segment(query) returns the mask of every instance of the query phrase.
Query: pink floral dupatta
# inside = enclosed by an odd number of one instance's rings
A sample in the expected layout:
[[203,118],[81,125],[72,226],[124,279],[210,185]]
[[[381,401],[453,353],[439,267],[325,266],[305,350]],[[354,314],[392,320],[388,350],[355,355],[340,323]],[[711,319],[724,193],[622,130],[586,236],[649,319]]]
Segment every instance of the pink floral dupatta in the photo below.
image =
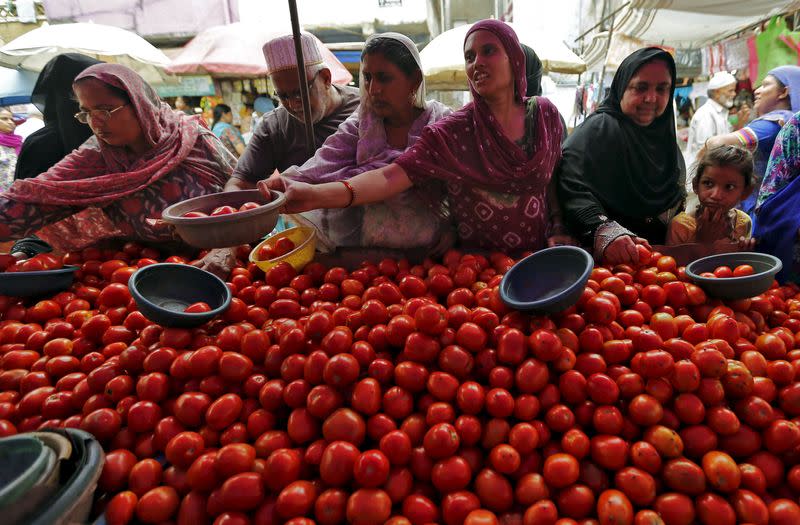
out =
[[123,147],[113,147],[99,141],[99,148],[89,146],[89,141],[39,177],[17,181],[4,193],[4,197],[24,203],[33,203],[45,205],[96,206],[101,207],[145,188],[164,177],[181,164],[187,173],[193,174],[209,185],[218,184],[226,178],[211,154],[212,144],[200,134],[204,126],[199,117],[186,115],[173,111],[137,73],[123,65],[102,63],[92,66],[83,71],[75,80],[95,78],[109,85],[123,90],[128,94],[142,129],[153,149],[140,156],[134,156]]

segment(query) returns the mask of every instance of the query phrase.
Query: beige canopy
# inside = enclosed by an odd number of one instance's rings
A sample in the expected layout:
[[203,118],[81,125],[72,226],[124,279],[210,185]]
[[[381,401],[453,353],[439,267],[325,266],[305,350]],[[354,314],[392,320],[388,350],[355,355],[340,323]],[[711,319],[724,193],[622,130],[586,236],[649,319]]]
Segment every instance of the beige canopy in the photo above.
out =
[[[463,50],[464,38],[472,24],[468,24],[451,29],[434,38],[420,53],[425,78],[428,90],[467,90],[467,79],[464,67]],[[512,24],[521,42],[533,48],[541,60],[545,72],[571,73],[578,74],[586,70],[586,63],[562,42],[544,38],[526,30],[524,26]]]

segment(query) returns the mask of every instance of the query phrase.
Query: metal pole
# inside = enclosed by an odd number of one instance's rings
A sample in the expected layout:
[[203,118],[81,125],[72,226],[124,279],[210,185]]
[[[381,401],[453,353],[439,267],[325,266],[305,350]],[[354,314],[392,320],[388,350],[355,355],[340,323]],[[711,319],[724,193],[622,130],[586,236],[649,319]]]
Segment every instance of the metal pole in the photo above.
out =
[[605,80],[606,66],[608,58],[608,54],[613,36],[616,17],[611,18],[611,24],[609,29],[607,45],[606,46],[605,58],[603,64],[600,82],[599,85],[599,90],[600,100],[602,101],[603,97],[604,81]]
[[288,0],[294,41],[297,60],[297,65],[300,91],[305,123],[306,139],[306,145],[309,155],[313,156],[316,150],[310,103],[310,96],[300,35],[299,17],[298,19],[296,0]]
[[[586,36],[597,28],[604,24],[607,20],[614,17],[619,13],[630,5],[630,2],[626,2],[611,13],[607,15],[603,15],[602,19],[576,38],[575,37],[575,41],[582,40]],[[605,13],[605,8],[603,10]]]

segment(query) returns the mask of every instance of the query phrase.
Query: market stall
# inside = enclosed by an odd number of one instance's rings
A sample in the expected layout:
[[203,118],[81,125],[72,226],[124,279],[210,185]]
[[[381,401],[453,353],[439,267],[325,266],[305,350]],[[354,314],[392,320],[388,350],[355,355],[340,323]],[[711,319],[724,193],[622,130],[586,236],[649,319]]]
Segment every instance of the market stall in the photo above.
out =
[[[245,119],[245,124],[253,110],[255,101],[259,97],[268,97],[273,93],[266,77],[266,65],[262,51],[263,44],[287,31],[281,32],[255,24],[240,22],[231,24],[211,27],[198,34],[176,55],[166,70],[181,77],[185,75],[207,75],[214,79],[215,92],[207,95],[215,95],[200,102],[208,121],[214,105],[223,101],[232,107],[234,115],[234,123],[239,126]],[[319,46],[331,71],[334,83],[346,85],[353,80],[353,76],[327,47],[318,41]],[[244,126],[243,131],[248,131],[250,126]],[[195,96],[193,92],[183,94]]]

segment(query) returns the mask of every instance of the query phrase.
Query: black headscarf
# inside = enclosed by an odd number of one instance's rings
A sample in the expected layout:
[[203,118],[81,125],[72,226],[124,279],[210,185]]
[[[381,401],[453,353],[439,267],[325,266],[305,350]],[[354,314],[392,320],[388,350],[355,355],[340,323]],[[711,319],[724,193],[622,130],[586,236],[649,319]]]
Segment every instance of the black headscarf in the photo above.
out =
[[[638,50],[627,57],[616,72],[609,94],[599,107],[565,142],[561,164],[558,171],[559,194],[567,221],[575,233],[588,236],[593,234],[597,227],[608,219],[617,221],[623,226],[655,243],[662,243],[667,224],[657,219],[660,214],[677,206],[684,199],[685,164],[677,143],[672,99],[674,94],[676,72],[674,60],[668,52],[655,47]],[[668,66],[672,80],[668,102],[665,112],[646,127],[638,125],[623,113],[620,103],[630,81],[641,66],[654,60],[663,60]]]
[[526,96],[529,97],[542,95],[542,87],[541,83],[543,72],[543,66],[541,61],[533,49],[524,44],[521,44],[526,57],[526,67],[527,87]]
[[17,160],[15,178],[20,179],[35,177],[46,171],[86,141],[93,134],[90,127],[77,121],[73,115],[79,111],[79,104],[73,99],[72,84],[76,76],[88,67],[101,62],[93,58],[76,53],[65,53],[55,57],[47,63],[38,78],[32,93],[32,102],[43,114],[45,126],[29,136],[24,142]]

